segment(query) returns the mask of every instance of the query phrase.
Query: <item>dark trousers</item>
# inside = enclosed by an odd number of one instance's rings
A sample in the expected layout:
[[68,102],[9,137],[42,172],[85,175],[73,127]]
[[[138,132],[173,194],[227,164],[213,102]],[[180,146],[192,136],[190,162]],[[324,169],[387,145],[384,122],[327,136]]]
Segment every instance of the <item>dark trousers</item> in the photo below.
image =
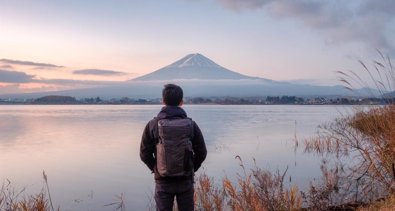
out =
[[184,180],[182,181],[178,181],[170,183],[156,183],[155,188],[155,198],[157,209],[157,211],[172,211],[173,207],[174,198],[176,198],[178,209],[180,211],[194,211],[194,191],[193,180]]

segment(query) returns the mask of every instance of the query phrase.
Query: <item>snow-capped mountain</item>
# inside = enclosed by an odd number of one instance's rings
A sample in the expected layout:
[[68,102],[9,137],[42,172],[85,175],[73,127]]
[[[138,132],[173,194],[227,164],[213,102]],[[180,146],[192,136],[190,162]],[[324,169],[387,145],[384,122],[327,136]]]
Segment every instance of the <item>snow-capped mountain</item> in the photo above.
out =
[[287,82],[282,82],[256,77],[247,76],[227,69],[217,64],[213,61],[202,55],[198,54],[190,54],[175,62],[151,73],[134,79],[117,84],[100,87],[59,91],[54,92],[22,94],[16,95],[24,98],[35,97],[39,97],[47,95],[66,95],[81,98],[86,97],[117,98],[125,97],[136,98],[160,98],[163,85],[167,83],[174,83],[179,85],[184,89],[185,97],[221,97],[225,96],[234,97],[267,96],[281,96],[285,95],[294,96],[342,96],[352,94],[340,86],[317,86],[305,84],[295,84]]
[[223,79],[231,79],[235,80],[242,79],[253,79],[253,77],[247,76],[227,69],[217,64],[213,61],[199,53],[194,54],[190,54],[175,62],[171,64],[153,72],[143,76],[133,79],[133,81],[150,81],[163,80],[186,79],[216,80]]

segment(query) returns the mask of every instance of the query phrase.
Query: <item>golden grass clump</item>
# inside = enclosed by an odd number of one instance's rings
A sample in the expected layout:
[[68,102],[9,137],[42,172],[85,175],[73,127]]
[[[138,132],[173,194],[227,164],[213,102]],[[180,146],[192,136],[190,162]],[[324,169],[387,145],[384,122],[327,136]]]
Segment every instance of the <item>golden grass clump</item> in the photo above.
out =
[[205,174],[198,176],[197,183],[197,185],[195,193],[195,198],[197,209],[197,210],[212,211],[223,211],[225,206],[224,201],[225,197],[225,193],[224,190],[219,188],[214,184],[213,179],[210,178]]
[[391,188],[390,190],[393,194],[395,190],[395,119],[395,105],[389,105],[380,108],[376,108],[371,110],[367,112],[362,112],[357,114],[352,120],[350,124],[354,128],[362,133],[366,135],[366,137],[372,144],[373,148],[369,151],[373,156],[366,155],[367,158],[372,159],[376,158],[380,162],[375,162],[382,166],[372,165],[373,170],[377,172],[376,177],[381,177],[384,182]]
[[41,193],[35,196],[31,196],[27,199],[23,199],[23,200],[16,204],[15,211],[48,211],[50,210],[46,199],[43,193]]
[[45,196],[43,192],[35,195],[25,196],[21,196],[25,190],[17,191],[11,186],[11,182],[7,180],[0,188],[0,210],[3,211],[51,211],[48,205],[48,201]]
[[357,211],[394,211],[395,209],[395,195],[391,195],[391,196],[383,200],[378,201],[361,208],[357,209]]
[[286,171],[281,175],[278,170],[275,174],[258,168],[247,174],[244,169],[243,164],[244,176],[239,175],[236,182],[233,182],[226,177],[222,179],[222,186],[215,185],[212,179],[205,174],[198,176],[195,196],[196,210],[203,211],[220,211],[224,210],[241,211],[249,210],[250,211],[292,211],[301,210],[302,206],[302,196],[297,187],[292,185],[290,188],[284,188],[284,178]]
[[259,197],[258,191],[255,186],[251,181],[251,175],[249,175],[244,178],[239,178],[238,181],[237,186],[235,185],[227,178],[223,179],[223,187],[228,197],[228,203],[232,210],[236,211],[240,211],[249,210],[254,211],[263,210],[261,211],[267,210],[263,203]]

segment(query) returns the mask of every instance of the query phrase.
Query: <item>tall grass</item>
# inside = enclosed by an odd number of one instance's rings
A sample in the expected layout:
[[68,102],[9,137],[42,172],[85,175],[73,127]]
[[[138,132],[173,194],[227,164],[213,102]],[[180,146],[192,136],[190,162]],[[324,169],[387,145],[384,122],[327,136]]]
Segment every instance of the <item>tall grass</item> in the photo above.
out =
[[120,210],[121,211],[126,211],[125,200],[124,195],[122,192],[120,195],[116,195],[115,198],[117,199],[113,202],[109,204],[103,205],[106,206],[112,206],[114,207],[116,211]]
[[[284,187],[284,181],[286,170],[282,175],[278,170],[275,174],[257,167],[249,172],[247,173],[242,164],[244,175],[238,175],[237,182],[234,183],[226,177],[222,179],[222,185],[214,184],[213,179],[204,174],[198,177],[195,197],[196,199],[196,210],[213,211],[233,210],[236,211],[265,211],[300,210],[302,206],[302,196],[297,187],[292,185],[289,189]],[[241,161],[240,157],[237,158]]]
[[349,193],[354,195],[354,199],[349,195],[349,200],[353,200],[370,201],[389,194],[395,193],[395,105],[388,105],[381,107],[377,107],[367,111],[361,111],[350,117],[346,117],[336,120],[332,123],[321,128],[320,134],[316,137],[305,142],[305,151],[315,153],[321,156],[332,160],[333,168],[337,169],[336,173],[339,178],[338,181],[342,182],[341,188]]
[[[382,61],[374,61],[371,69],[364,62],[360,61],[364,71],[368,75],[370,80],[367,81],[351,70],[347,72],[338,71],[341,76],[340,80],[344,83],[347,88],[352,90],[357,86],[369,86],[376,90],[379,95],[387,100],[387,104],[382,106],[375,106],[365,110],[358,110],[354,115],[337,119],[331,123],[321,127],[319,134],[315,137],[305,141],[304,146],[305,152],[315,153],[330,161],[331,165],[325,164],[326,168],[331,168],[335,175],[337,183],[337,191],[330,194],[339,196],[342,192],[343,203],[355,201],[360,202],[367,202],[376,200],[381,197],[385,197],[390,196],[395,193],[395,104],[394,100],[395,90],[395,70],[390,59],[378,51]],[[373,90],[369,94],[374,94]]]
[[248,173],[238,177],[237,182],[232,182],[226,177],[222,179],[222,185],[214,184],[213,180],[205,174],[198,178],[196,200],[198,210],[212,211],[233,210],[237,211],[246,210],[331,210],[354,210],[359,206],[374,202],[383,197],[390,197],[387,201],[366,209],[371,210],[380,210],[376,207],[385,207],[381,210],[395,210],[395,204],[392,197],[395,191],[395,105],[388,105],[381,107],[377,107],[368,111],[361,111],[350,117],[341,118],[330,124],[322,127],[318,136],[305,142],[304,147],[306,152],[315,153],[325,158],[321,167],[322,179],[318,182],[311,182],[307,191],[302,192],[295,186],[284,188],[284,178],[286,171],[281,175],[278,171],[274,173],[257,168]]
[[[2,185],[0,189],[0,211],[55,211],[53,205],[48,182],[48,178],[44,170],[43,172],[43,185],[46,189],[45,191],[44,187],[39,193],[35,194],[26,195],[25,193],[26,189],[24,188],[18,191],[12,185],[10,180],[6,180]],[[57,211],[60,211],[59,207]]]
[[[48,178],[45,172],[43,170],[43,188],[39,193],[35,194],[25,194],[26,189],[24,188],[18,191],[14,187],[9,180],[5,181],[0,188],[0,211],[55,211],[52,201],[48,182]],[[104,207],[112,207],[111,210],[122,211],[126,211],[124,193],[115,196],[116,198],[114,202],[104,205]],[[56,211],[60,211],[59,206]]]
[[16,191],[9,180],[5,181],[0,189],[0,210],[3,211],[51,211],[48,205],[48,201],[44,191],[37,194],[26,196],[23,195],[25,189],[19,190],[21,191]]
[[358,211],[391,211],[395,210],[395,195],[393,195],[391,196],[385,200],[381,200],[365,206],[358,209]]
[[347,89],[354,91],[360,88],[367,88],[367,93],[361,93],[364,94],[377,95],[388,100],[388,103],[394,103],[395,92],[395,69],[389,56],[385,56],[380,50],[377,50],[380,59],[374,60],[371,65],[369,65],[361,60],[359,60],[360,65],[361,64],[363,71],[356,72],[352,70],[344,71],[337,71],[339,76],[339,80],[343,85]]

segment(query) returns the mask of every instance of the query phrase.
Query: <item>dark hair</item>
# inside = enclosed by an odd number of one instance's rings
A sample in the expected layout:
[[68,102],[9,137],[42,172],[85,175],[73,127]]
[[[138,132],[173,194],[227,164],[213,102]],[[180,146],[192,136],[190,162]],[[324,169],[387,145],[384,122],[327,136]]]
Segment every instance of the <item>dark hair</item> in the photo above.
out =
[[162,92],[162,96],[164,104],[170,106],[178,106],[180,105],[183,98],[183,91],[180,86],[178,86],[174,84],[166,84],[163,89]]

